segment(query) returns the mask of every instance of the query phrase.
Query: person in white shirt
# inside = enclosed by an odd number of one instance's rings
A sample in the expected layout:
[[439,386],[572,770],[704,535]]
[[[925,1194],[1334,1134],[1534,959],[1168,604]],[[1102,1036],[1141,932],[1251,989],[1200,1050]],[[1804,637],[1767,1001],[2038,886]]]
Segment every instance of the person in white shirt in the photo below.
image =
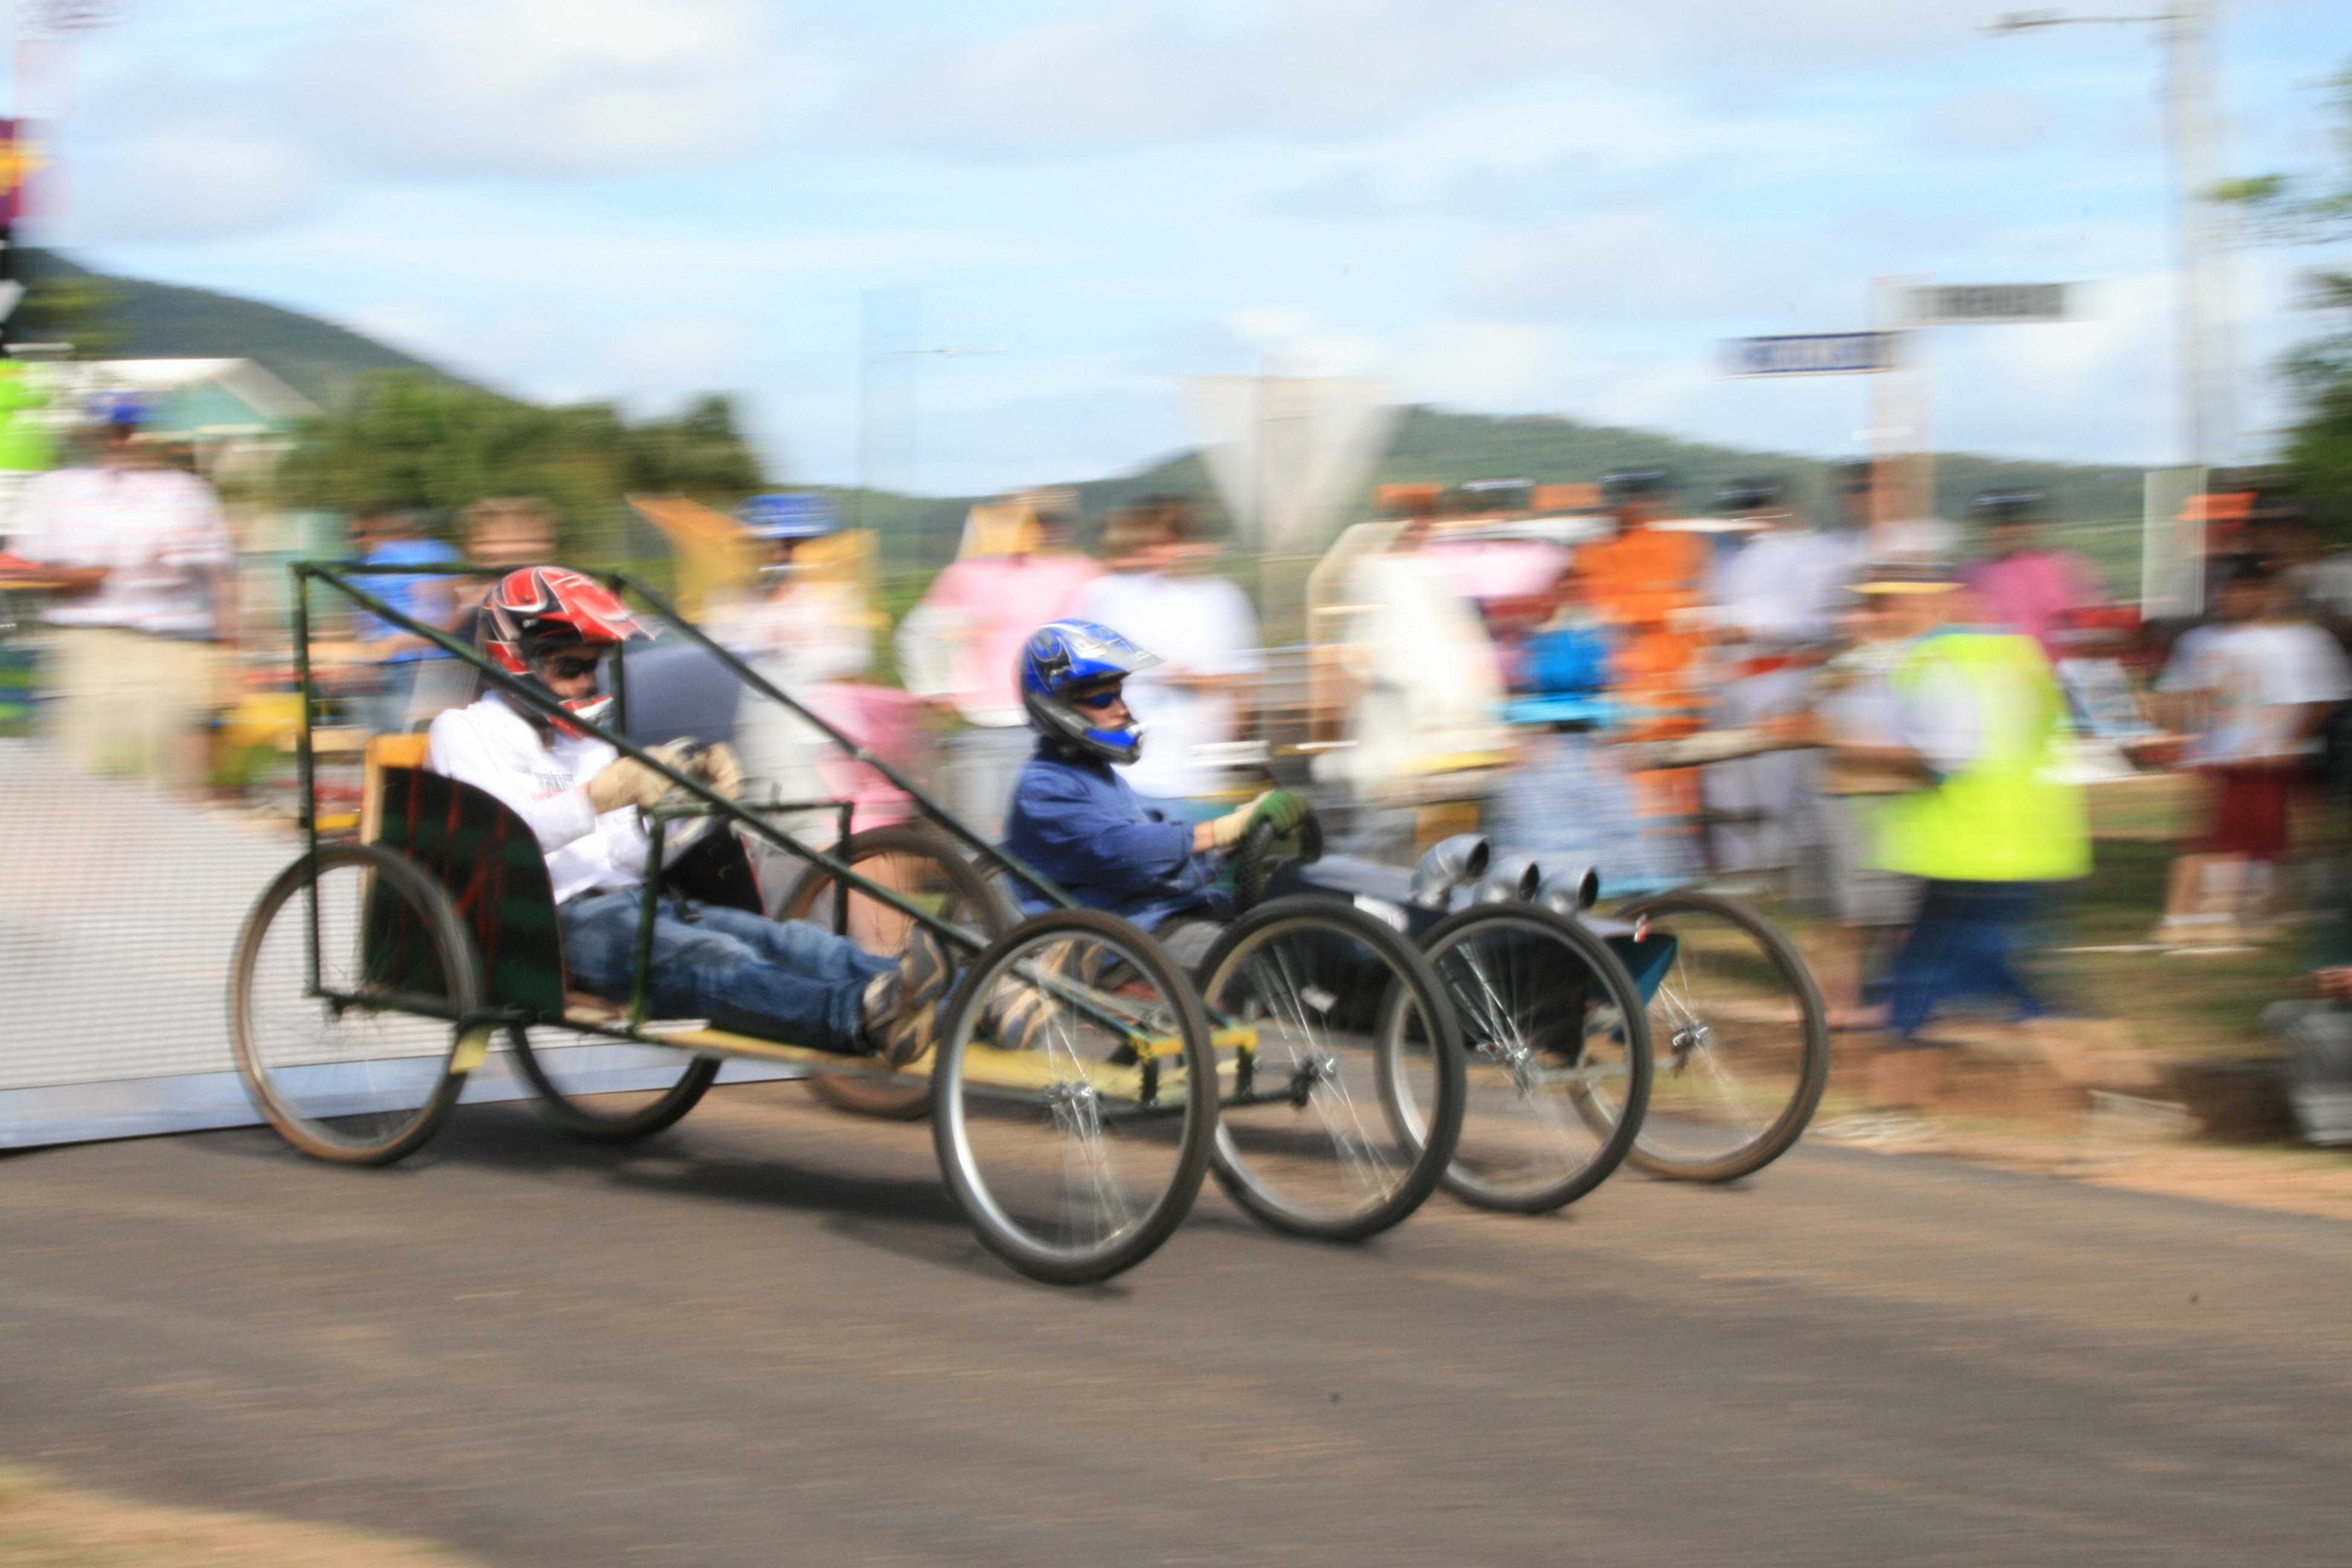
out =
[[[547,858],[572,984],[602,997],[627,996],[633,984],[642,901],[657,898],[647,994],[656,1016],[709,1019],[715,1026],[843,1054],[884,1054],[896,1065],[919,1059],[931,1046],[938,1005],[954,978],[953,958],[942,940],[917,926],[903,956],[893,963],[807,921],[775,922],[747,912],[667,895],[646,885],[646,841],[638,818],[673,786],[661,772],[494,689],[468,707],[444,711],[431,724],[427,767],[486,791],[513,809],[532,830]],[[602,656],[640,629],[619,599],[578,572],[534,566],[501,579],[484,605],[488,652],[512,673],[569,708],[593,702]],[[677,742],[653,754],[731,797],[740,776],[729,748]]]
[[165,464],[158,448],[140,445],[137,405],[117,399],[100,434],[96,463],[42,474],[26,488],[15,552],[46,565],[59,587],[45,619],[53,629],[47,730],[71,765],[93,775],[153,777],[181,786],[199,786],[209,773],[203,726],[215,705],[234,631],[233,577],[236,552],[214,492],[203,479]]
[[2218,597],[2221,621],[2192,630],[2179,640],[2157,689],[2181,709],[2177,726],[2197,737],[2189,760],[2212,780],[2208,830],[2174,863],[2158,942],[2235,941],[2265,907],[2278,864],[2288,855],[2294,799],[2314,783],[2321,731],[2335,706],[2352,694],[2352,681],[2339,647],[2324,629],[2284,613],[2282,585],[2259,561],[2244,556],[2224,569]]
[[1105,540],[1114,571],[1087,584],[1079,593],[1073,616],[1110,627],[1159,655],[1162,662],[1129,679],[1124,693],[1130,711],[1152,739],[1139,758],[1121,770],[1128,783],[1146,802],[1181,820],[1198,814],[1181,805],[1216,794],[1227,777],[1215,749],[1238,740],[1247,718],[1249,689],[1264,667],[1255,613],[1246,596],[1231,582],[1206,570],[1217,548],[1203,538],[1195,508],[1182,497],[1152,497],[1131,504],[1111,520]]
[[[1723,509],[1755,529],[1718,574],[1714,617],[1719,640],[1716,654],[1723,678],[1708,721],[1712,728],[1743,728],[1805,710],[1811,674],[1834,632],[1848,587],[1864,566],[1857,535],[1829,535],[1810,527],[1778,479],[1737,480],[1722,491]],[[1785,750],[1710,764],[1704,772],[1705,802],[1721,818],[1710,831],[1715,865],[1725,870],[1773,870],[1791,865],[1811,847],[1811,814],[1806,811],[1820,760],[1809,751]]]

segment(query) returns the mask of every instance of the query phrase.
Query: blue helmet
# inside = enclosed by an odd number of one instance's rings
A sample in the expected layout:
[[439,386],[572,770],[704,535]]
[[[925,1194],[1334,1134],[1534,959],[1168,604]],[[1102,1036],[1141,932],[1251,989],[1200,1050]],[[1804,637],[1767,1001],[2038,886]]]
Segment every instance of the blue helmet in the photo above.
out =
[[810,539],[830,534],[839,526],[831,504],[822,496],[801,493],[772,493],[752,497],[741,507],[740,519],[751,537],[769,541]]
[[1068,699],[1073,689],[1116,679],[1163,662],[1114,630],[1097,623],[1067,618],[1040,627],[1025,641],[1018,662],[1017,681],[1031,724],[1059,748],[1113,763],[1132,763],[1140,753],[1143,727],[1132,721],[1115,731],[1097,727],[1092,717]]

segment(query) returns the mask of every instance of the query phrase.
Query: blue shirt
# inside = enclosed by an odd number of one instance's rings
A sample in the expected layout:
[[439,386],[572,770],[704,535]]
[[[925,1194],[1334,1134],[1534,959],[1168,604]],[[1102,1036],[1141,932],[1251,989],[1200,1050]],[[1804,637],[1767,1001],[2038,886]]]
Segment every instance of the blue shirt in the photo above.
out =
[[[1224,920],[1235,912],[1230,894],[1212,885],[1218,868],[1214,855],[1192,850],[1192,825],[1163,821],[1106,762],[1072,760],[1041,744],[1017,780],[1006,827],[1005,848],[1057,883],[1085,907],[1108,910],[1150,931],[1178,913],[1196,910]],[[1022,901],[1032,914],[1055,906],[1024,888]]]
[[[388,541],[362,558],[368,565],[416,565],[461,561],[462,557],[452,546],[438,540],[419,539]],[[356,584],[401,613],[420,620],[416,597],[427,584],[448,582],[446,578],[401,574],[356,578]],[[370,642],[394,635],[401,630],[369,612],[353,609],[353,634],[359,641]],[[430,647],[401,649],[390,655],[384,662],[403,662],[450,657],[443,649]]]

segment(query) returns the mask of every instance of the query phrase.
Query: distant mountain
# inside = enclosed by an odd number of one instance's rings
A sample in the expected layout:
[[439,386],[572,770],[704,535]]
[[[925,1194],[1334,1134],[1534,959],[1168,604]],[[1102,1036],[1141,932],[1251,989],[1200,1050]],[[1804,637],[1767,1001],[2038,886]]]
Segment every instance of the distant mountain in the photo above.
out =
[[339,405],[371,374],[399,369],[456,381],[445,370],[359,333],[297,311],[214,291],[99,273],[55,252],[28,249],[19,254],[19,273],[28,283],[46,278],[93,280],[106,285],[117,293],[108,323],[121,335],[112,353],[123,358],[251,358],[323,407]]
[[[1655,467],[1672,473],[1690,510],[1711,511],[1717,487],[1734,477],[1771,476],[1788,482],[1816,518],[1831,518],[1830,464],[1820,458],[1685,441],[1654,432],[1595,425],[1557,416],[1486,416],[1416,405],[1407,409],[1386,452],[1349,509],[1355,517],[1370,516],[1373,487],[1386,482],[1434,481],[1452,487],[1472,479],[1527,479],[1540,484],[1591,482],[1612,468]],[[2043,489],[2070,544],[2092,557],[2117,592],[2135,592],[2138,579],[2143,476],[2140,469],[2002,459],[1969,454],[1940,454],[1937,460],[1937,511],[1944,518],[1966,521],[1970,497],[1987,489],[2031,488]],[[1222,515],[1206,467],[1194,451],[1171,456],[1128,476],[1080,485],[1090,517],[1143,494],[1165,492],[1200,496]]]
[[[1735,476],[1773,475],[1789,481],[1817,516],[1828,517],[1828,465],[1818,458],[1687,441],[1660,434],[1544,415],[1497,416],[1416,405],[1408,408],[1372,477],[1345,510],[1354,517],[1370,516],[1373,485],[1415,479],[1454,485],[1471,479],[1524,478],[1540,483],[1586,482],[1616,467],[1657,467],[1672,471],[1693,510],[1708,509],[1717,486]],[[347,329],[289,310],[213,291],[99,274],[57,253],[28,250],[20,258],[25,276],[100,280],[119,291],[112,323],[124,336],[117,352],[125,357],[247,357],[325,406],[335,406],[373,373],[400,369],[457,381],[436,366]],[[1987,488],[2032,487],[2046,490],[2069,542],[2093,557],[2119,593],[2137,585],[2142,475],[2137,468],[2016,461],[1969,454],[1944,454],[1937,458],[1937,510],[1943,517],[1965,520],[1969,497]],[[920,497],[833,490],[845,513],[879,530],[891,574],[929,573],[952,556],[971,498]],[[1224,513],[1205,465],[1196,451],[1183,450],[1124,475],[1077,483],[1085,513],[1093,524],[1118,506],[1148,493],[1196,496],[1221,521]]]

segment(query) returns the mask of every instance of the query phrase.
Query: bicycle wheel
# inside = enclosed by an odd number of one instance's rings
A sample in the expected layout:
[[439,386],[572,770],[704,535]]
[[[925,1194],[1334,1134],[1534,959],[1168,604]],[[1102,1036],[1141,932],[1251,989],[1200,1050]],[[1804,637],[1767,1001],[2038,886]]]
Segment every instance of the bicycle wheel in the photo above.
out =
[[446,892],[429,874],[385,848],[355,844],[326,846],[291,864],[259,898],[240,932],[229,997],[230,1027],[239,1071],[257,1108],[291,1143],[320,1159],[360,1164],[388,1164],[424,1144],[446,1119],[470,1070],[486,1056],[492,1025],[472,1018],[480,1007],[481,974],[473,943]]
[[[982,875],[944,838],[919,826],[899,824],[854,834],[835,855],[874,882],[903,895],[920,907],[990,942],[1002,936],[1015,921],[1006,904]],[[898,910],[851,888],[845,918],[843,891],[831,872],[813,864],[793,882],[779,918],[813,921],[829,930],[844,931],[866,951],[892,958],[902,952],[915,922]],[[889,1120],[917,1120],[930,1110],[929,1086],[921,1079],[819,1075],[806,1080],[813,1094],[838,1110]]]
[[1554,1210],[1590,1192],[1615,1170],[1633,1148],[1653,1086],[1650,1039],[1636,983],[1604,941],[1577,922],[1535,906],[1507,902],[1473,907],[1442,921],[1422,942],[1461,1024],[1468,1071],[1468,1100],[1458,1146],[1444,1179],[1449,1191],[1480,1207],[1529,1214]]
[[1433,1191],[1454,1152],[1464,1111],[1465,1077],[1460,1035],[1436,975],[1422,954],[1390,927],[1341,901],[1309,896],[1280,899],[1258,907],[1222,934],[1201,963],[1202,995],[1216,1021],[1255,1030],[1246,1079],[1236,1082],[1220,1111],[1213,1166],[1227,1194],[1258,1221],[1282,1232],[1344,1242],[1364,1238],[1401,1222]]
[[1022,1273],[1049,1283],[1076,1284],[1106,1279],[1148,1258],[1182,1221],[1199,1190],[1216,1120],[1216,1068],[1208,1021],[1186,976],[1144,932],[1099,910],[1052,911],[1024,922],[990,947],[961,977],[940,1029],[932,1079],[935,1142],[946,1181],[984,1244]]
[[1613,912],[1618,919],[1646,921],[1652,932],[1675,938],[1675,954],[1648,1003],[1652,1038],[1661,1059],[1648,1113],[1630,1158],[1637,1167],[1661,1177],[1717,1183],[1759,1171],[1795,1144],[1817,1107],[1829,1074],[1830,1043],[1826,1009],[1801,954],[1780,930],[1753,909],[1734,900],[1692,890],[1674,890],[1631,901]]
[[539,1111],[564,1132],[592,1142],[624,1143],[667,1129],[693,1109],[712,1083],[721,1064],[718,1059],[698,1058],[670,1047],[646,1045],[542,1022],[530,1026],[513,1026],[507,1031],[515,1067],[532,1089]]

